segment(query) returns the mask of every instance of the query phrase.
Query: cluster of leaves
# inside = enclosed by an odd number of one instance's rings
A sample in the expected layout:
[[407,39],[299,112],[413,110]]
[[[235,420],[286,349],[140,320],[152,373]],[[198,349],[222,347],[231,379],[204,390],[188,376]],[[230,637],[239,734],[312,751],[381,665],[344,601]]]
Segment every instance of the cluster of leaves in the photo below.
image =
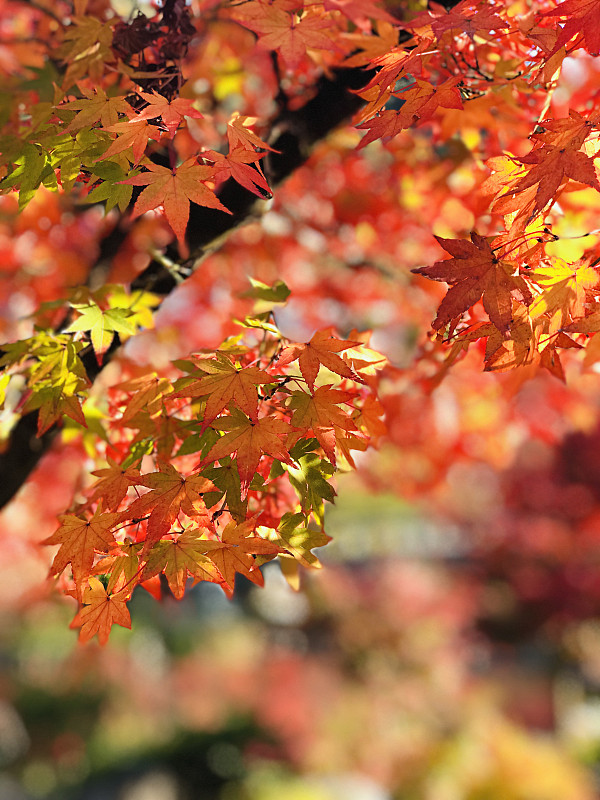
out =
[[[413,272],[450,286],[432,325],[438,342],[449,346],[444,367],[463,357],[472,345],[483,353],[486,370],[502,371],[534,364],[563,379],[562,350],[586,351],[586,366],[600,359],[599,259],[593,247],[577,260],[561,260],[553,249],[562,212],[575,192],[600,193],[595,161],[599,152],[597,89],[560,118],[547,116],[564,59],[598,56],[597,9],[586,0],[507,2],[410,3],[393,13],[372,0],[288,0],[228,2],[169,0],[152,16],[119,20],[105,0],[77,0],[53,10],[38,3],[8,26],[15,39],[0,46],[8,77],[0,117],[0,191],[22,211],[45,190],[89,204],[104,203],[111,220],[129,212],[129,221],[155,210],[166,222],[186,258],[191,203],[231,214],[220,195],[221,183],[230,179],[260,199],[271,195],[265,158],[274,151],[275,133],[256,133],[253,108],[236,109],[216,100],[228,96],[219,67],[206,66],[230,36],[241,36],[242,50],[271,94],[256,105],[273,114],[299,107],[310,95],[306,85],[342,69],[365,71],[357,95],[364,105],[353,121],[362,134],[357,151],[378,140],[392,151],[406,129],[423,126],[437,146],[462,135],[460,118],[487,130],[474,147],[471,239],[435,237],[449,257]],[[351,450],[362,450],[383,432],[373,370],[383,362],[357,333],[340,340],[324,327],[306,344],[285,341],[269,316],[245,324],[264,338],[250,345],[234,339],[176,363],[183,376],[143,374],[108,390],[106,424],[95,428],[94,455],[110,459],[85,503],[65,518],[50,543],[62,545],[52,567],[58,575],[70,564],[74,583],[65,585],[83,605],[77,618],[84,640],[97,632],[104,641],[112,622],[129,622],[125,604],[138,582],[153,588],[162,572],[179,597],[188,577],[218,582],[230,593],[236,570],[260,582],[259,563],[278,556],[290,580],[297,580],[297,564],[316,564],[310,548],[323,541],[323,503],[334,496],[329,480],[339,460],[353,467]],[[92,423],[88,390],[108,351],[150,323],[156,298],[108,285],[98,291],[78,288],[40,314],[40,331],[2,349],[0,392],[11,419],[36,409],[39,436],[68,416],[81,428]],[[508,136],[497,120],[518,121],[523,140]],[[340,385],[316,382],[321,366],[338,376]],[[16,30],[24,31],[35,44],[27,61]],[[389,227],[397,223],[395,213],[380,214]],[[54,326],[41,324],[44,313],[54,318]]]
[[[58,576],[70,566],[62,587],[82,604],[73,624],[80,627],[83,642],[96,635],[105,643],[113,623],[131,626],[126,604],[138,583],[160,595],[159,574],[164,574],[174,596],[183,597],[187,580],[216,582],[231,597],[237,572],[262,586],[261,564],[278,556],[286,579],[297,588],[300,568],[321,566],[312,549],[330,541],[324,530],[324,504],[336,495],[330,479],[339,467],[354,468],[352,450],[363,451],[383,434],[382,408],[375,396],[375,376],[386,360],[367,346],[367,337],[353,332],[351,340],[338,339],[330,329],[317,331],[307,343],[289,342],[265,316],[243,322],[249,332],[260,331],[260,340],[249,347],[238,335],[213,352],[201,352],[176,362],[180,377],[152,374],[126,381],[110,390],[106,454],[108,466],[93,473],[99,478],[87,491],[87,500],[62,517],[60,527],[45,543],[60,546],[50,571]],[[61,369],[70,376],[78,372],[54,351],[71,346],[75,360],[83,339],[67,344],[67,334],[53,338],[51,354],[46,357],[48,334],[39,334],[29,379],[34,396],[45,396],[51,371]],[[95,306],[78,306],[79,315],[69,328],[93,342]],[[61,410],[85,425],[84,412],[70,413],[74,395],[64,394]],[[115,312],[106,312],[103,331],[110,334],[122,324]],[[287,293],[283,285],[270,290],[263,286],[257,289],[262,295]],[[48,425],[49,411],[42,416]]]

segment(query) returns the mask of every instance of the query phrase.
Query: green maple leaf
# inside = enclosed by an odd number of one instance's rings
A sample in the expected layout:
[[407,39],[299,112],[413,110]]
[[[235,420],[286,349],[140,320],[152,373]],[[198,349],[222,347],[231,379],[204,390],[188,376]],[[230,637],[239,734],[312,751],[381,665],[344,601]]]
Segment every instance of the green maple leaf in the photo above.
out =
[[126,114],[131,111],[131,107],[123,96],[108,97],[101,87],[96,87],[92,90],[81,87],[83,98],[64,103],[56,109],[58,115],[64,110],[77,112],[65,130],[69,132],[92,126],[99,121],[103,128],[118,123],[119,114]]
[[105,202],[105,214],[117,205],[121,213],[125,211],[129,205],[133,191],[132,186],[120,183],[126,176],[126,172],[121,165],[113,161],[101,161],[93,164],[90,168],[92,174],[100,179],[83,200],[86,203],[100,203]]
[[306,518],[304,514],[287,512],[282,518],[278,528],[276,538],[272,538],[302,565],[306,567],[320,568],[321,564],[316,555],[311,552],[312,548],[325,546],[332,538],[320,530],[312,530],[306,527]]
[[65,331],[68,332],[89,331],[90,338],[99,364],[102,363],[102,356],[110,346],[116,332],[131,335],[135,334],[135,327],[128,319],[133,313],[127,308],[115,308],[103,310],[95,303],[89,304],[73,304],[74,308],[81,314]]

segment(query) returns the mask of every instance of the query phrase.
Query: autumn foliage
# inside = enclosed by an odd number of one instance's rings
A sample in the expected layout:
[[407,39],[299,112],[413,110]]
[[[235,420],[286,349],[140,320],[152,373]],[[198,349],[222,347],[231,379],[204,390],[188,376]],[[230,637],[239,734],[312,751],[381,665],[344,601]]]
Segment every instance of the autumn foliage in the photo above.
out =
[[[478,358],[480,371],[517,373],[517,382],[544,372],[563,382],[568,369],[593,368],[600,358],[600,313],[597,233],[599,129],[595,75],[600,19],[595,2],[540,0],[382,3],[374,0],[166,1],[126,17],[101,0],[33,4],[7,0],[0,63],[4,76],[0,140],[4,318],[0,381],[4,457],[9,464],[20,426],[30,425],[46,444],[58,429],[77,439],[95,464],[46,545],[57,545],[49,573],[77,601],[80,638],[106,641],[112,624],[131,625],[127,603],[138,584],[159,596],[162,582],[180,599],[189,583],[214,582],[231,597],[237,572],[260,586],[262,564],[277,559],[287,580],[297,588],[301,569],[320,566],[313,549],[326,545],[325,504],[335,499],[334,473],[355,468],[355,457],[384,438],[386,408],[391,440],[417,386],[422,420],[433,391],[460,361]],[[202,281],[203,311],[219,306],[219,250],[229,247],[226,279],[235,296],[228,315],[190,351],[155,365],[134,355],[167,293]],[[369,345],[378,311],[363,312],[365,332],[328,315],[310,300],[330,292],[354,311],[394,305],[392,320],[414,318],[419,343],[402,366]],[[315,236],[327,241],[327,263],[349,265],[365,278],[356,292],[350,279],[319,276],[310,292],[294,267],[317,249]],[[290,221],[280,250],[259,237],[243,242],[242,222],[270,215],[276,229],[285,205]],[[321,196],[297,170],[318,142],[343,123],[348,126],[315,164]],[[304,307],[306,336],[286,336],[288,284]],[[563,66],[580,73],[568,103],[561,99]],[[429,202],[438,221],[411,257],[410,242],[424,237]],[[439,302],[438,313],[423,326],[423,297]],[[328,91],[335,93],[329,120],[318,104]],[[412,205],[422,210],[421,228],[406,218]],[[35,262],[56,264],[36,275]],[[422,150],[406,158],[413,139]],[[448,286],[443,297],[431,281]],[[237,245],[224,242],[236,230]]]

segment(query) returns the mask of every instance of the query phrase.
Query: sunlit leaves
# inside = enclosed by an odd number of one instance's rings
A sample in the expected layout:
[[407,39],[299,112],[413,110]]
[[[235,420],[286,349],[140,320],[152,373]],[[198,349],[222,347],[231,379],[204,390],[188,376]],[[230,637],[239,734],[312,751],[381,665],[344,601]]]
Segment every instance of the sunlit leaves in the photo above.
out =
[[123,181],[124,184],[146,187],[136,202],[132,214],[134,218],[162,205],[168,221],[180,243],[184,243],[187,223],[189,216],[189,206],[191,202],[230,213],[211,190],[204,183],[214,175],[213,168],[198,164],[196,158],[192,157],[175,169],[171,169],[151,163],[145,164],[147,171]]

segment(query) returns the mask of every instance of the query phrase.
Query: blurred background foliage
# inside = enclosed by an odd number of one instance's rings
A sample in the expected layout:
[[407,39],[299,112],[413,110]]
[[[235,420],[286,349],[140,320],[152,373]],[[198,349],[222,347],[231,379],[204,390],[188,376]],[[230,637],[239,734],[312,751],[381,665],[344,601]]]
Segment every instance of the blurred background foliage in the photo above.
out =
[[[348,475],[341,483],[339,505],[330,513],[329,528],[336,543],[322,552],[326,568],[307,579],[300,593],[293,593],[273,564],[265,567],[265,589],[241,581],[231,603],[215,585],[199,584],[179,602],[166,595],[160,604],[142,590],[135,590],[132,631],[115,629],[108,647],[78,646],[68,626],[73,608],[51,596],[2,617],[2,702],[0,709],[1,798],[10,800],[42,798],[68,800],[210,800],[386,800],[590,800],[596,796],[594,769],[600,743],[598,600],[586,595],[583,610],[579,583],[594,566],[571,546],[572,558],[551,558],[557,542],[542,543],[543,517],[514,496],[515,469],[505,476],[505,491],[516,519],[539,533],[524,546],[513,526],[504,541],[477,536],[472,518],[470,528],[438,515],[430,517],[388,494],[376,499]],[[545,480],[555,500],[585,486],[561,474],[556,464],[541,467],[517,467],[519,483]],[[558,456],[566,459],[574,443],[566,442]],[[360,550],[365,541],[371,553],[367,561]]]

